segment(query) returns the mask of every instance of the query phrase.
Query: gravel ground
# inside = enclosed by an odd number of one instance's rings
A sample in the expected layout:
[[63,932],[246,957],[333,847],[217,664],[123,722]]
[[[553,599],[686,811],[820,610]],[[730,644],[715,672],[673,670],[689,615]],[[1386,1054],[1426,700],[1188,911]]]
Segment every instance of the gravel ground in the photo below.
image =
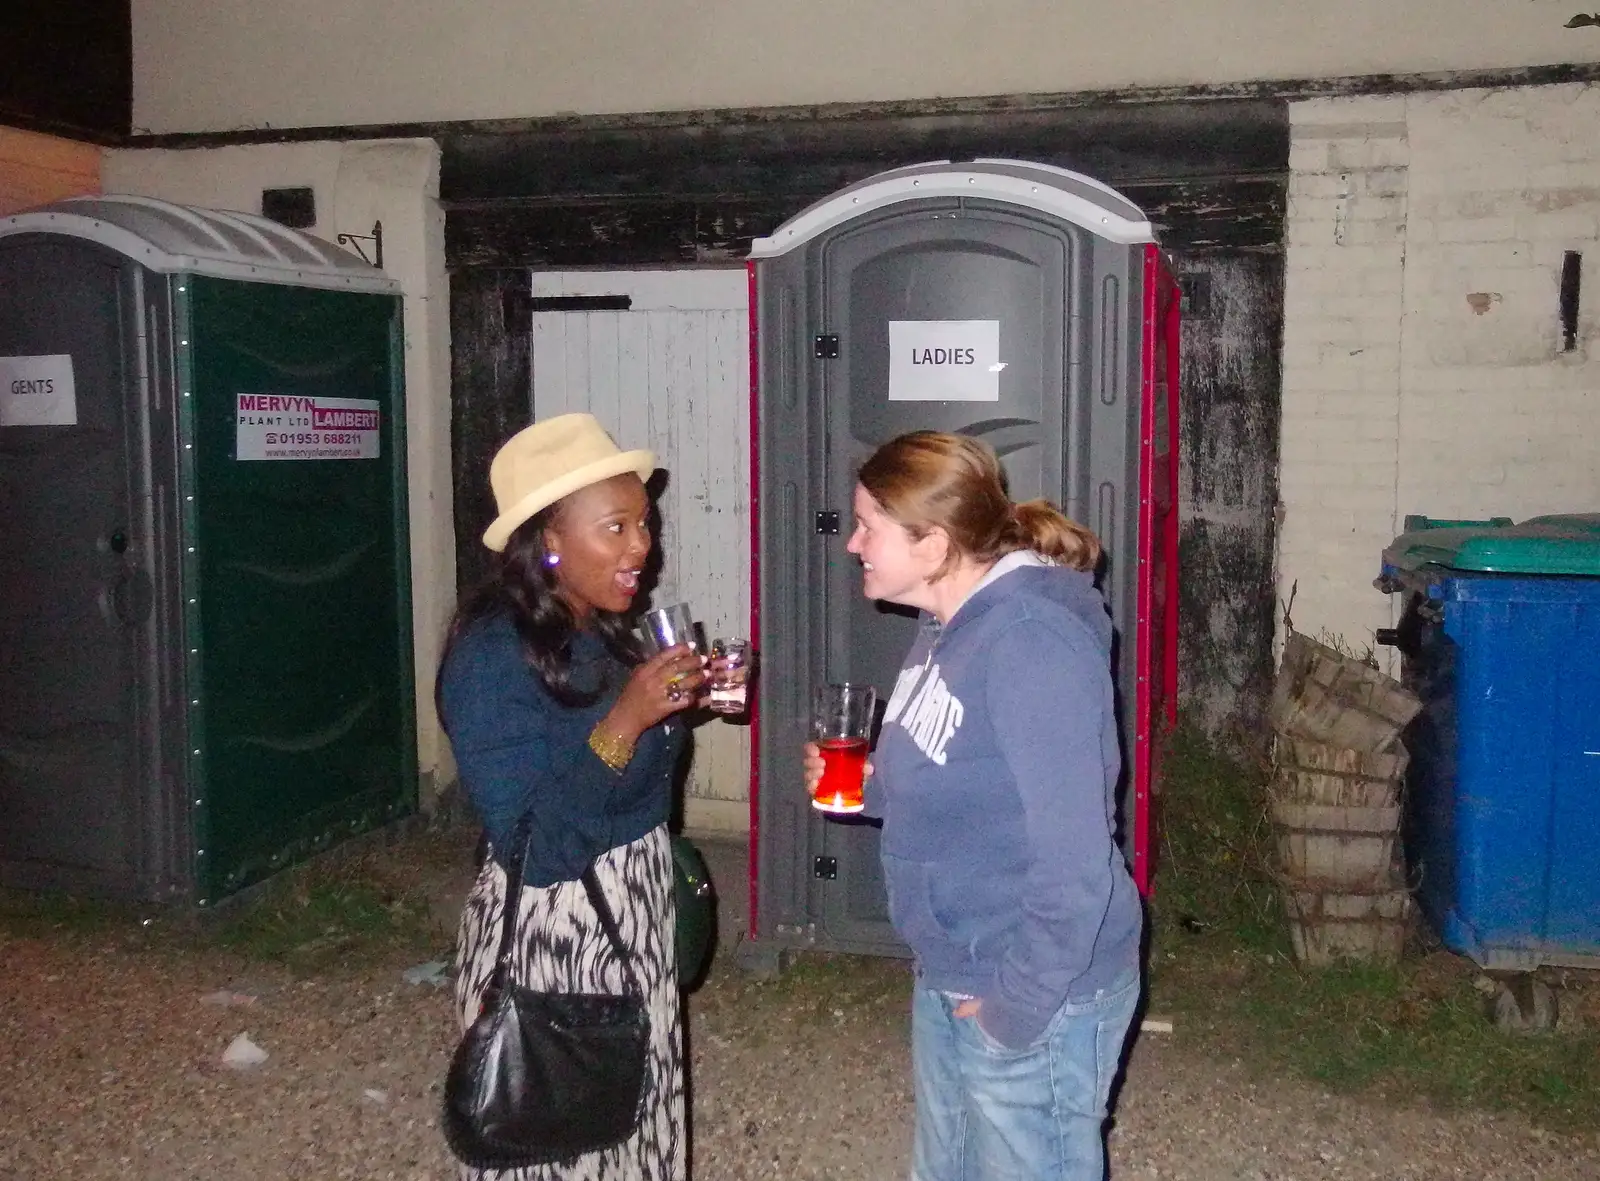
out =
[[[164,947],[134,935],[90,945],[75,937],[46,940],[0,936],[0,1178],[33,1181],[126,1179],[445,1179],[454,1175],[436,1128],[437,1089],[455,1034],[445,990],[402,982],[403,960],[381,958],[303,979],[214,950]],[[773,983],[756,982],[720,960],[690,1002],[695,1179],[903,1178],[910,1133],[905,966],[860,960],[802,969]],[[1181,1025],[1175,1033],[1145,1035],[1132,1056],[1111,1143],[1115,1181],[1387,1181],[1455,1178],[1557,1181],[1600,1179],[1600,1144],[1543,1133],[1517,1118],[1386,1107],[1289,1081],[1262,1084],[1240,1065],[1186,1046]],[[243,1032],[271,1055],[251,1070],[224,1067],[222,1051]],[[216,1004],[218,989],[254,998],[250,1003]],[[464,876],[441,887],[442,898],[465,886]]]

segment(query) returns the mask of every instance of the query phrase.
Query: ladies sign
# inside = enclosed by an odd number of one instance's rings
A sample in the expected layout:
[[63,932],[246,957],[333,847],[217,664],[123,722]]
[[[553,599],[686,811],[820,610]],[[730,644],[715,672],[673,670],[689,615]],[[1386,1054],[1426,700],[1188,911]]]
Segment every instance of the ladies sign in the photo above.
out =
[[890,354],[888,401],[999,401],[999,376],[1005,365],[999,358],[999,322],[995,320],[971,320],[963,321],[892,321],[888,322]]

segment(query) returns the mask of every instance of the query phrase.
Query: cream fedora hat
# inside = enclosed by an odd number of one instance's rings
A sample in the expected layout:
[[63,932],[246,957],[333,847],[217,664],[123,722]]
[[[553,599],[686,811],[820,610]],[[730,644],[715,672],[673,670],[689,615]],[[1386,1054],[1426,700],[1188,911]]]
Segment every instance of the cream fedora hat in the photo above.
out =
[[633,472],[646,481],[655,469],[655,455],[649,450],[621,451],[597,420],[588,413],[572,413],[536,423],[517,433],[500,448],[490,466],[490,481],[499,514],[483,535],[483,542],[491,551],[502,552],[512,532],[539,511],[579,489],[626,472]]

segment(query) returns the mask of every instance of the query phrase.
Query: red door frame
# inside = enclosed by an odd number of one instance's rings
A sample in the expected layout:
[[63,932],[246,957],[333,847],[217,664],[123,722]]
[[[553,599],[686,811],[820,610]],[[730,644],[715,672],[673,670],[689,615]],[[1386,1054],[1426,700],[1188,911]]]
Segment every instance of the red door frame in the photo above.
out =
[[[1139,441],[1139,470],[1135,736],[1133,756],[1133,876],[1142,894],[1152,892],[1158,843],[1156,806],[1164,732],[1175,725],[1177,701],[1177,632],[1180,292],[1162,250],[1152,243],[1144,248]],[[1157,415],[1164,411],[1166,421],[1158,424]],[[1155,449],[1164,440],[1165,452]]]

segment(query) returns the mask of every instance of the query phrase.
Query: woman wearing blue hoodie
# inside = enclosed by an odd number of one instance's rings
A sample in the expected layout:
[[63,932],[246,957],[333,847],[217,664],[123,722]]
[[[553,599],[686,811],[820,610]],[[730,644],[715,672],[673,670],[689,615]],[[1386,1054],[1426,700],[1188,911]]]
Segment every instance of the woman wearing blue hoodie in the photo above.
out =
[[[1140,902],[1113,831],[1120,756],[1110,668],[1112,629],[1092,572],[1099,559],[1098,539],[1045,502],[1011,503],[993,450],[969,437],[919,431],[884,444],[862,466],[854,496],[855,528],[847,548],[862,561],[865,595],[925,611],[925,622],[890,697],[867,784],[867,813],[883,818],[882,858],[892,923],[916,956],[912,1051],[916,1109],[912,1181],[1097,1181],[1105,1175],[1104,1127],[1110,1091],[1139,995]],[[822,766],[814,747],[807,749],[808,781],[813,784]]]

